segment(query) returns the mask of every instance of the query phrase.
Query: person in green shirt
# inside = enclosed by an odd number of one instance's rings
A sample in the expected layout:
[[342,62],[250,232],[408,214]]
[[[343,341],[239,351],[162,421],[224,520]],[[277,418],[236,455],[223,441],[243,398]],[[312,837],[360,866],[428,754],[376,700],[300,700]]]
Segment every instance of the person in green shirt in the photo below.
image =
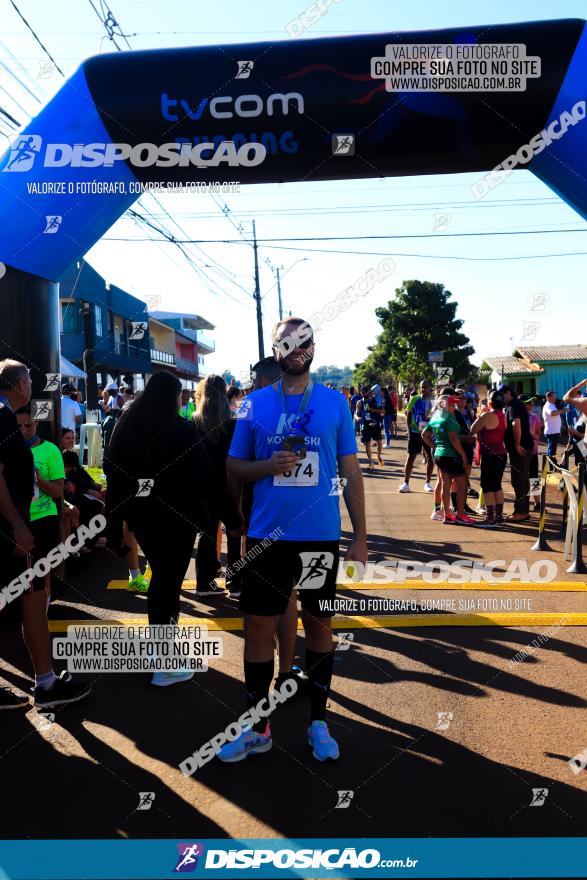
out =
[[[461,427],[454,414],[459,398],[451,395],[440,398],[429,422],[422,432],[422,439],[429,447],[434,449],[434,461],[437,467],[442,490],[443,520],[444,524],[457,524],[474,525],[478,522],[467,515],[464,509],[467,489],[465,470],[468,464],[468,460],[460,439]],[[451,513],[451,488],[455,485],[457,500],[457,515]]]
[[182,389],[181,396],[180,416],[187,420],[191,421],[195,410],[195,405],[192,399],[192,392],[188,389]]
[[[31,554],[33,562],[46,556],[50,550],[58,545],[60,540],[59,518],[56,499],[62,499],[65,472],[61,450],[54,444],[41,439],[36,435],[37,421],[33,419],[28,408],[22,408],[15,413],[22,435],[29,446],[33,456],[35,472],[35,487],[30,509],[30,529],[34,537],[34,547]],[[50,597],[50,572],[44,576],[44,587],[48,600]]]

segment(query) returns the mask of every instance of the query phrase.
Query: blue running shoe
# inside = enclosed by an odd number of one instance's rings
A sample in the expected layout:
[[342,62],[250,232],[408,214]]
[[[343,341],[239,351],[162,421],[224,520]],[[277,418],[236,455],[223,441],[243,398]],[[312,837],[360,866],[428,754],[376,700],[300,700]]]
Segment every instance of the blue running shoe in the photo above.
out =
[[334,760],[338,759],[339,755],[339,748],[337,743],[331,736],[324,720],[314,720],[308,729],[308,740],[309,744],[313,749],[313,757],[319,761]]
[[217,752],[217,756],[221,761],[229,763],[242,761],[251,754],[259,754],[270,751],[272,747],[272,739],[269,725],[268,723],[265,730],[262,734],[251,729],[245,729],[236,740],[227,743]]
[[169,686],[190,680],[194,677],[194,671],[188,670],[175,670],[171,671],[159,671],[153,672],[151,680],[151,685],[159,687],[165,687]]

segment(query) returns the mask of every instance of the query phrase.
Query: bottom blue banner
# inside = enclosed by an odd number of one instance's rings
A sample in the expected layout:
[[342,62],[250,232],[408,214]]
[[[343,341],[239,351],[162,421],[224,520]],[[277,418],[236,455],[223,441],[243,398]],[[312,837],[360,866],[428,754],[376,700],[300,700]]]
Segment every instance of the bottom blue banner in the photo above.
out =
[[241,877],[262,878],[384,878],[402,877],[425,878],[543,878],[584,877],[587,860],[587,838],[536,837],[532,838],[446,838],[302,839],[182,840],[12,840],[0,842],[0,879],[5,880],[154,880],[188,874],[198,877],[236,878]]

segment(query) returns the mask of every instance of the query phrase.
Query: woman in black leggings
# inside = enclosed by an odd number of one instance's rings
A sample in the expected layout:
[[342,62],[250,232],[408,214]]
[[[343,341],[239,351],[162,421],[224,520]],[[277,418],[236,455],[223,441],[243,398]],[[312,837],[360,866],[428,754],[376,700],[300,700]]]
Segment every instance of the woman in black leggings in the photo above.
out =
[[491,528],[503,522],[503,514],[504,494],[502,488],[502,480],[507,460],[507,455],[504,439],[507,424],[504,412],[504,397],[499,391],[493,391],[490,397],[490,410],[478,417],[471,427],[471,433],[477,435],[480,447],[481,459],[481,487],[484,494],[487,514],[484,520],[479,525]]
[[[220,479],[226,479],[226,462],[236,423],[232,413],[227,395],[227,386],[222,376],[210,375],[205,379],[197,409],[193,417],[193,421],[203,440],[204,446]],[[196,571],[197,585],[196,592],[197,596],[226,595],[226,591],[220,588],[215,581],[220,572],[221,567],[217,549],[217,539],[219,520],[215,519],[210,530],[201,531],[196,554]],[[232,536],[227,528],[227,580],[230,580],[231,563],[240,558],[241,536]]]
[[[120,417],[112,434],[106,463],[108,474],[107,509],[109,544],[122,555],[127,551],[122,542],[122,521],[135,534],[152,570],[147,599],[149,625],[175,623],[179,618],[181,586],[192,555],[197,531],[211,527],[213,519],[221,516],[231,529],[240,525],[238,515],[229,512],[224,477],[217,476],[199,434],[193,424],[180,417],[181,384],[178,378],[162,370],[152,376],[141,396],[133,401]],[[192,675],[176,676],[154,672],[153,684],[170,684]]]

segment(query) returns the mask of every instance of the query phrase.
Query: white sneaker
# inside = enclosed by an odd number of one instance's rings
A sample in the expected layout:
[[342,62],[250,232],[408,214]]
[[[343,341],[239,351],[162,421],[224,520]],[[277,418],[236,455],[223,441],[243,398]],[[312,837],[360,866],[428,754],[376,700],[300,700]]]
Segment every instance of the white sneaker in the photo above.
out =
[[429,482],[425,482],[424,486],[424,490],[425,492],[430,493],[434,492],[434,488],[433,487]]
[[405,482],[399,487],[398,491],[401,493],[405,493],[410,492],[409,483]]
[[444,520],[444,516],[443,512],[441,508],[436,509],[432,512],[430,519],[436,521],[442,521]]
[[389,443],[385,443],[383,446],[383,448],[387,448],[385,449],[391,448],[390,444]]

